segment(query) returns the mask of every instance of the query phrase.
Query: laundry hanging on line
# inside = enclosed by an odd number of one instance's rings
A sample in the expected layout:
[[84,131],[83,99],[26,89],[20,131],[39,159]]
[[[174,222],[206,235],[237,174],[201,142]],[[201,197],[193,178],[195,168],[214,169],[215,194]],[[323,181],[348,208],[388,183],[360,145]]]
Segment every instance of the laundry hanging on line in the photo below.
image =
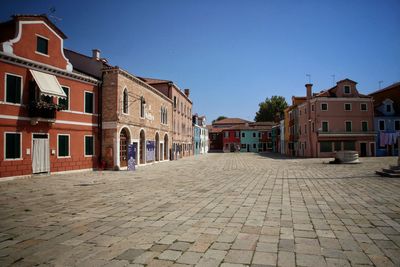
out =
[[380,146],[383,147],[387,145],[392,145],[397,143],[397,139],[400,135],[400,132],[386,133],[388,132],[380,132]]

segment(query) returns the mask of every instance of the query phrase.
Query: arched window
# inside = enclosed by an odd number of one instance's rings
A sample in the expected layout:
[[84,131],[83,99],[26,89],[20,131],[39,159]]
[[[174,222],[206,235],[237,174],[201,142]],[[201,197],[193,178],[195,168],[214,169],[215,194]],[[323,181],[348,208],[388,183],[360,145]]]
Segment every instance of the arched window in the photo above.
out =
[[128,112],[128,93],[126,88],[123,93],[123,113],[127,114]]
[[169,110],[165,109],[165,124],[168,124],[168,111]]

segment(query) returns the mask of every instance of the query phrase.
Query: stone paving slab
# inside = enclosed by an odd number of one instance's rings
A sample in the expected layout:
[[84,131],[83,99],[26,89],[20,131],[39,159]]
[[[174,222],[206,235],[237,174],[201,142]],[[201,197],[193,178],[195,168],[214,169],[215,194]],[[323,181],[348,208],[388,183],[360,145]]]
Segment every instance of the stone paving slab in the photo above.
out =
[[377,158],[361,158],[361,165],[327,165],[328,159],[298,159],[279,157],[273,154],[233,153],[204,155],[141,167],[135,172],[119,171],[90,172],[45,176],[0,182],[0,266],[155,266],[290,266],[400,266],[400,179],[382,178],[375,175],[374,171],[395,163],[397,159],[393,157]]

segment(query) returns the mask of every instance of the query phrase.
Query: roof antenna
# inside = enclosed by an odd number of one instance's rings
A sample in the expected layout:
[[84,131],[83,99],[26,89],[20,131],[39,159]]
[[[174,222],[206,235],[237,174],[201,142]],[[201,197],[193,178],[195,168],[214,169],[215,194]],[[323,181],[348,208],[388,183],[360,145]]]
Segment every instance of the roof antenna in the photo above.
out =
[[56,9],[53,5],[49,10],[49,13],[47,14],[50,19],[52,19],[54,24],[58,23],[57,22],[62,20],[63,19],[56,16],[55,15]]
[[331,75],[332,79],[333,87],[335,84],[335,74],[333,74]]
[[311,74],[306,74],[306,77],[308,77],[308,83],[311,84]]
[[381,80],[377,83],[379,84],[379,89],[381,89],[381,86],[383,82],[383,80]]

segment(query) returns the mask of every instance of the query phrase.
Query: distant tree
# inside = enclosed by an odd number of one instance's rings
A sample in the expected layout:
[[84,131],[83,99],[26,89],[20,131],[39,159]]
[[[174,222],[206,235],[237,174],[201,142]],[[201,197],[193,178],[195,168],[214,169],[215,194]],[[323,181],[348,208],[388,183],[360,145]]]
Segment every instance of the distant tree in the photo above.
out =
[[212,121],[213,124],[215,122],[218,121],[228,118],[225,116],[219,116],[218,118]]
[[285,109],[289,106],[288,105],[284,97],[280,96],[272,96],[271,99],[267,97],[265,101],[260,103],[259,104],[259,110],[256,114],[255,118],[253,119],[257,122],[268,121],[272,121],[274,120],[276,115],[279,114],[279,115],[283,113],[284,109]]

